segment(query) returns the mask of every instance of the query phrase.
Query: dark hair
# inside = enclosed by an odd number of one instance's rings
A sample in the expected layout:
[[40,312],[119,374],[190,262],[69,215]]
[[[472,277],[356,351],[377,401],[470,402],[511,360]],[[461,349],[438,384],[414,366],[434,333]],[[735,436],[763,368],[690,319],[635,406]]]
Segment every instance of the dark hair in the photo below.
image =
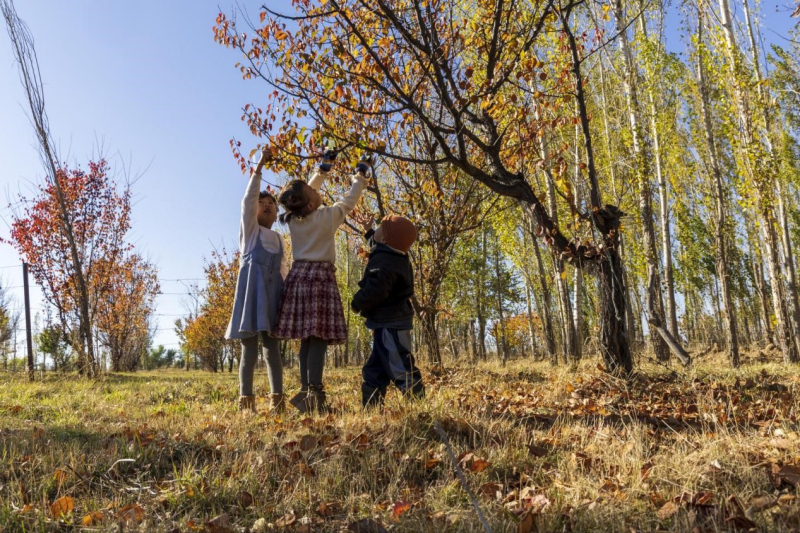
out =
[[259,193],[259,200],[261,200],[265,198],[269,198],[270,199],[277,205],[277,201],[274,195],[268,191],[264,190]]
[[286,211],[280,215],[280,221],[285,224],[294,218],[302,218],[305,214],[304,212],[310,201],[305,188],[306,182],[302,180],[293,180],[285,185],[278,196],[278,201]]

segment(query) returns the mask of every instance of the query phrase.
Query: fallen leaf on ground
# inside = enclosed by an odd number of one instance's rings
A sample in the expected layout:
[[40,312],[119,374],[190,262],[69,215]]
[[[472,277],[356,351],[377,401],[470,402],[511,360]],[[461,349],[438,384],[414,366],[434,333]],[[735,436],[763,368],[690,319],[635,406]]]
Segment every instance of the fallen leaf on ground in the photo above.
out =
[[67,496],[65,496],[58,499],[51,504],[50,508],[51,514],[54,518],[58,518],[62,516],[71,513],[74,509],[74,498]]
[[734,529],[741,530],[748,530],[748,531],[757,527],[756,523],[742,515],[737,515],[727,518],[726,523],[730,524]]
[[117,517],[121,520],[126,522],[130,522],[141,523],[144,518],[144,511],[142,507],[137,504],[130,504],[121,508],[117,514]]
[[250,529],[251,533],[265,533],[267,530],[267,523],[264,518],[260,518],[255,521]]
[[301,438],[300,443],[300,449],[305,452],[305,451],[309,451],[317,447],[319,440],[318,438],[312,435],[306,435]]
[[404,513],[411,509],[411,503],[399,500],[394,503],[392,514],[394,518],[398,518]]
[[246,508],[251,506],[254,502],[253,496],[247,491],[242,491],[239,495],[239,502],[242,507]]
[[662,506],[657,513],[658,518],[662,520],[668,519],[678,511],[679,507],[675,502],[669,501]]
[[67,478],[67,472],[62,469],[58,469],[54,471],[53,477],[55,481],[59,484],[61,484],[65,482]]
[[104,518],[102,513],[98,511],[94,511],[84,516],[82,520],[82,526],[96,526],[102,524]]
[[482,459],[476,459],[470,464],[469,468],[471,472],[477,473],[481,472],[490,466],[489,462]]
[[425,461],[425,469],[429,470],[434,468],[440,464],[441,460],[436,458],[432,458]]
[[229,527],[230,519],[228,513],[222,513],[205,523],[207,533],[228,533],[234,531]]
[[789,440],[784,438],[778,438],[770,440],[769,445],[775,448],[785,450],[791,450],[795,449],[796,445]]
[[770,508],[776,504],[776,502],[774,498],[768,495],[759,495],[751,498],[748,502],[748,508],[746,514],[758,513]]
[[503,485],[501,484],[489,482],[481,486],[478,490],[480,493],[489,498],[495,498],[499,499],[502,495],[502,491]]
[[324,517],[328,517],[333,515],[339,508],[339,505],[336,503],[327,502],[329,503],[322,503],[318,506],[317,511],[318,514]]
[[292,513],[285,515],[277,520],[274,524],[278,527],[287,527],[293,525],[297,520],[296,515]]
[[796,487],[800,484],[800,467],[793,465],[785,465],[781,467],[777,465],[773,465],[773,472],[779,479]]
[[517,533],[532,533],[534,526],[534,512],[531,510],[526,510],[523,515],[519,517],[520,520],[517,526]]

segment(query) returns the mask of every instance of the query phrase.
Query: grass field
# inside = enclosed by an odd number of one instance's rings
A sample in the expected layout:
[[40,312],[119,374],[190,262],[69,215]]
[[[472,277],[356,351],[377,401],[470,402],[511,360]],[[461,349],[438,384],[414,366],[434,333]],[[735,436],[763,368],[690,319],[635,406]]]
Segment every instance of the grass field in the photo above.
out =
[[[70,530],[209,531],[485,531],[435,426],[438,420],[492,532],[563,531],[800,531],[799,369],[776,364],[752,362],[739,371],[726,370],[723,359],[711,357],[686,370],[645,366],[628,382],[608,376],[588,362],[573,372],[539,363],[515,362],[504,368],[490,363],[433,373],[424,368],[429,397],[411,405],[391,391],[384,413],[360,411],[358,368],[328,371],[326,380],[335,413],[319,417],[248,415],[236,413],[237,375],[179,371],[108,375],[95,382],[56,374],[30,385],[19,375],[0,375],[0,531]],[[260,406],[265,407],[266,376],[257,375]],[[296,369],[287,369],[288,393],[297,390]]]

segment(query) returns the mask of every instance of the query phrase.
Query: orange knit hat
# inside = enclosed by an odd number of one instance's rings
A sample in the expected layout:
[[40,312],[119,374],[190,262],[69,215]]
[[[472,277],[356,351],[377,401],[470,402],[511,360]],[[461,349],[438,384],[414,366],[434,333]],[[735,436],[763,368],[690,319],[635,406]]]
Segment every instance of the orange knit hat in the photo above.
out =
[[417,231],[415,225],[406,217],[394,215],[388,215],[382,219],[380,226],[383,236],[385,244],[394,249],[407,253],[417,238]]

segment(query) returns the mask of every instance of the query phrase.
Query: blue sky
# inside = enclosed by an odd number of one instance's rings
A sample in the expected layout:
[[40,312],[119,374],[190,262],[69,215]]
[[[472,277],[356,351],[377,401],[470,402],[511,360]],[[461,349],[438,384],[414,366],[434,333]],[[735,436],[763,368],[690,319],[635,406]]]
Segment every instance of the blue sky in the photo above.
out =
[[[89,0],[16,0],[17,12],[32,30],[46,87],[46,104],[55,138],[70,162],[85,163],[96,151],[100,141],[120,175],[126,166],[133,175],[142,175],[134,185],[133,228],[129,235],[140,251],[157,264],[163,280],[202,278],[203,257],[219,246],[236,249],[239,205],[246,181],[231,156],[228,141],[233,135],[248,143],[252,140],[240,119],[243,104],[260,98],[264,85],[243,81],[234,68],[239,54],[214,43],[212,29],[219,7],[230,12],[233,4],[205,1],[173,1],[101,2]],[[43,176],[26,112],[24,98],[5,28],[0,34],[0,158],[3,162],[0,177],[0,236],[7,237],[10,220],[9,200]],[[162,281],[163,295],[158,299],[159,329],[155,342],[178,348],[171,322],[185,311],[186,289],[180,281]],[[21,267],[1,268],[0,277],[22,307]],[[0,268],[20,265],[20,258],[8,244],[0,244]],[[32,308],[43,308],[39,289],[32,289]],[[250,2],[241,4],[255,13],[261,2]]]
[[[239,203],[246,182],[231,156],[228,141],[233,135],[243,141],[243,148],[253,142],[240,117],[243,104],[262,101],[266,87],[263,83],[243,81],[234,66],[239,54],[214,43],[211,29],[219,8],[231,13],[233,4],[204,0],[139,0],[135,2],[83,0],[16,0],[17,10],[33,32],[46,87],[47,108],[53,132],[69,162],[85,163],[96,151],[100,141],[118,172],[127,167],[133,175],[142,174],[134,186],[133,229],[129,235],[140,251],[158,265],[164,293],[158,300],[159,328],[155,342],[178,348],[171,324],[189,305],[184,285],[202,277],[202,262],[216,246],[235,249],[238,229]],[[43,176],[35,147],[35,140],[25,113],[23,95],[5,30],[0,33],[0,159],[3,163],[0,175],[0,238],[8,235],[9,214],[8,201]],[[0,277],[21,306],[22,298],[20,258],[9,245],[0,244]],[[766,26],[784,35],[793,24],[783,4],[764,3]],[[678,33],[682,21],[673,7],[667,39],[672,50],[684,48]],[[289,0],[267,0],[272,8],[289,12]],[[254,14],[263,2],[244,0],[241,5]],[[43,308],[39,289],[32,288],[32,307]],[[781,41],[767,29],[764,39]]]

